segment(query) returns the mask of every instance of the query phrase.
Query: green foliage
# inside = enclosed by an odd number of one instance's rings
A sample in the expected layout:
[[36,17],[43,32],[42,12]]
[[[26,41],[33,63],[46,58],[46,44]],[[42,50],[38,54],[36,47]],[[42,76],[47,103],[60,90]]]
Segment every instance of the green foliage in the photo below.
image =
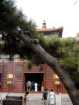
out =
[[[0,3],[0,31],[2,35],[3,35],[2,40],[6,42],[5,43],[4,45],[0,44],[0,53],[3,53],[8,54],[12,57],[13,55],[19,53],[22,58],[26,58],[31,59],[35,56],[33,56],[34,53],[30,50],[32,49],[29,49],[23,41],[17,37],[17,31],[18,33],[17,27],[20,27],[23,32],[28,31],[33,34],[32,38],[34,37],[39,39],[40,44],[45,48],[45,50],[53,56],[57,58],[59,63],[62,65],[64,65],[64,69],[70,73],[71,77],[78,81],[79,80],[78,78],[79,74],[78,76],[79,64],[79,45],[76,44],[78,43],[76,43],[74,38],[65,38],[67,39],[57,37],[57,35],[50,35],[50,38],[49,36],[45,36],[42,34],[38,34],[35,29],[35,25],[31,20],[29,21],[26,20],[26,18],[21,11],[17,10],[14,4],[15,3],[10,0],[1,0]],[[37,56],[36,58],[38,58],[37,60],[39,63],[39,59]]]
[[51,35],[49,38],[49,36],[45,37],[44,35],[39,35],[39,38],[40,42],[47,52],[48,52],[53,56],[55,56],[58,60],[58,61],[60,64],[61,65],[65,68],[62,68],[67,71],[70,75],[73,80],[75,80],[75,84],[76,82],[78,86],[79,82],[78,84],[79,78],[79,46],[76,42],[75,38],[60,38],[56,36]]
[[[19,53],[21,57],[26,57],[24,56],[28,54],[28,51],[25,51],[26,45],[24,43],[17,35],[18,32],[17,27],[20,27],[23,32],[26,31],[30,31],[28,32],[32,33],[33,37],[32,35],[33,38],[36,33],[35,28],[35,24],[30,20],[31,21],[27,21],[27,20],[23,13],[22,12],[22,11],[17,10],[16,6],[15,6],[13,1],[11,0],[1,0],[0,3],[0,32],[2,35],[3,36],[2,39],[3,41],[4,39],[5,43],[3,47],[2,53],[9,54],[10,54],[11,57],[15,54]],[[24,54],[22,54],[22,49],[24,52]]]

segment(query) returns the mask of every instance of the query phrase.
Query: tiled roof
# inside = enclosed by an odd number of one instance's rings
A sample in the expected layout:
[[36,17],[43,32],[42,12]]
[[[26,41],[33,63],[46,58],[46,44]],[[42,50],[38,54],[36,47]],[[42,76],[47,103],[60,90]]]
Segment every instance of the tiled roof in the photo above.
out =
[[45,28],[37,29],[38,32],[48,32],[46,31],[50,32],[48,31],[56,32],[63,31],[63,27],[58,27],[60,28]]

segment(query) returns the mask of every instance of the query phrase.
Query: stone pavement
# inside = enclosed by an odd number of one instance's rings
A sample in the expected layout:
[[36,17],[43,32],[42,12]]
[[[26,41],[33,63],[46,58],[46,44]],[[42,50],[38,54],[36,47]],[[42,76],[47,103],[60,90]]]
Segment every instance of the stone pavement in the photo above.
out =
[[43,104],[42,101],[42,94],[38,93],[34,94],[29,94],[27,97],[26,105],[42,105]]
[[[37,94],[33,93],[35,94],[30,94],[27,96],[27,100],[26,105],[44,105],[44,104],[42,100],[42,94],[40,93],[35,93]],[[55,99],[56,105],[72,105],[71,101],[68,95],[66,94],[56,94],[56,98]]]
[[[31,93],[27,95],[27,100],[25,105],[44,105],[42,99],[42,93]],[[56,105],[72,105],[72,104],[68,95],[66,94],[56,94],[56,99],[55,97]],[[6,95],[8,94],[10,96],[23,96],[24,98],[24,93],[8,93],[10,94],[6,93],[0,93],[0,99],[5,99]]]

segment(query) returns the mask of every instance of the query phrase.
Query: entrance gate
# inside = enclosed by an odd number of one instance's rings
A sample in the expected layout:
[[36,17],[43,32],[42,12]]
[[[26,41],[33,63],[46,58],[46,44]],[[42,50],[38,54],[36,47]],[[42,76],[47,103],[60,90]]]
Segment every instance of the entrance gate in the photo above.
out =
[[[25,88],[26,90],[26,85],[28,81],[32,81],[30,82],[33,83],[34,86],[34,83],[37,83],[38,85],[38,91],[41,91],[41,89],[44,79],[44,73],[24,73],[25,81]],[[32,87],[31,89],[34,91],[34,88]]]

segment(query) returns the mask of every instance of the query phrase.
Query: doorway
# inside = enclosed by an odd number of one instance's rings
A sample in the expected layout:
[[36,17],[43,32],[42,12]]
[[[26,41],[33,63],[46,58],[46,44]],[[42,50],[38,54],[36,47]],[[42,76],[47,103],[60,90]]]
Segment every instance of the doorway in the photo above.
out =
[[33,84],[31,88],[32,92],[33,91],[35,90],[34,87],[34,83],[35,83],[39,84],[37,86],[38,89],[36,90],[40,91],[41,91],[41,88],[43,83],[44,77],[44,73],[24,73],[25,81],[25,88],[26,90],[26,85],[28,81],[31,81],[32,85]]

